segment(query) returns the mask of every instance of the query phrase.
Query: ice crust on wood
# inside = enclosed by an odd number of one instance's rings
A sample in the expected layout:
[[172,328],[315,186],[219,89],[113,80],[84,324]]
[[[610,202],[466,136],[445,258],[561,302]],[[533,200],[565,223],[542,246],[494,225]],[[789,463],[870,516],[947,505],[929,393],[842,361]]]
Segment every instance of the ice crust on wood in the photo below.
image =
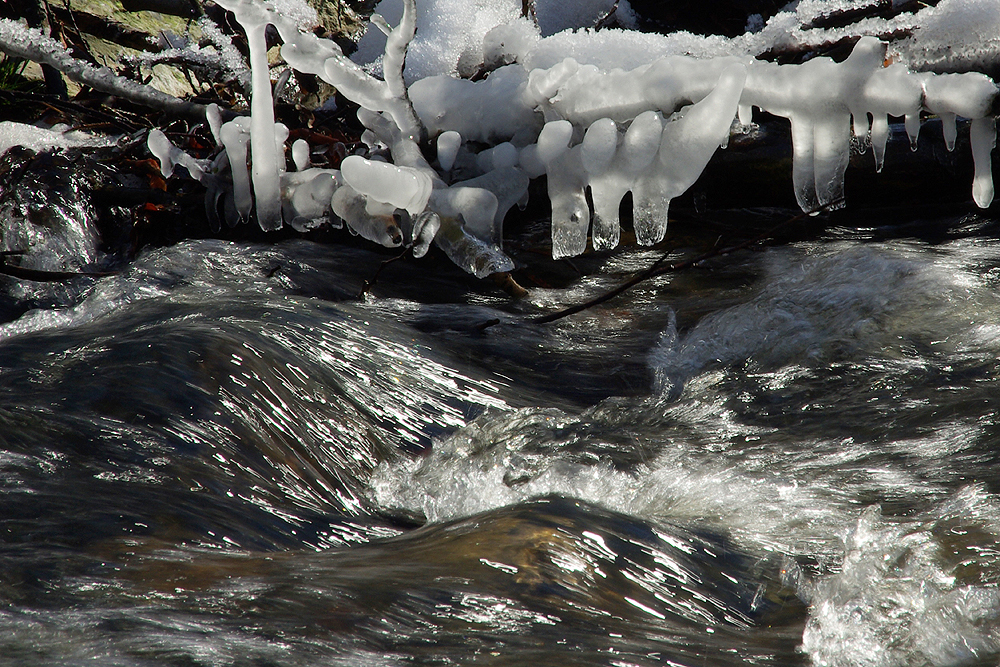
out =
[[184,101],[156,89],[119,76],[106,67],[95,67],[70,55],[61,43],[44,34],[38,29],[30,28],[19,22],[7,19],[0,19],[0,51],[10,56],[48,65],[76,81],[108,94],[121,96],[151,108],[164,110],[187,117],[204,117],[205,107],[199,104]]
[[[507,38],[534,41],[541,36],[553,35],[562,31],[590,27],[613,14],[622,24],[631,24],[635,19],[627,0],[536,0],[532,2],[534,12],[533,21],[522,17],[525,5],[521,0],[422,0],[417,7],[416,19],[419,30],[411,45],[405,75],[408,84],[436,75],[469,77],[475,73],[496,43],[489,36],[492,31],[515,25],[515,31],[504,31]],[[386,43],[384,32],[372,24],[361,39],[352,59],[377,75],[386,69],[383,55]],[[373,10],[391,24],[398,22],[403,14],[402,0],[381,0]],[[536,37],[532,39],[526,30],[529,26]]]
[[432,182],[428,174],[421,170],[408,167],[401,167],[384,162],[371,161],[357,155],[352,155],[344,159],[341,165],[342,179],[356,191],[374,200],[392,205],[396,208],[404,209],[412,215],[422,212],[427,204],[431,194]]
[[[995,143],[994,106],[998,88],[990,78],[979,73],[945,74],[912,71],[876,37],[863,36],[843,63],[819,56],[799,65],[779,65],[754,58],[765,45],[776,45],[779,31],[803,37],[787,26],[817,11],[817,2],[800,2],[794,12],[781,12],[757,32],[731,40],[684,35],[652,36],[618,30],[564,32],[547,38],[519,17],[485,32],[478,62],[498,65],[484,80],[470,81],[439,73],[406,84],[403,63],[421,60],[411,49],[420,15],[413,0],[405,0],[396,29],[380,21],[387,33],[381,80],[345,57],[335,43],[315,36],[255,0],[224,0],[250,32],[275,24],[283,40],[282,54],[292,68],[318,75],[363,107],[358,113],[372,147],[388,150],[389,163],[376,156],[346,158],[341,170],[322,174],[297,157],[294,178],[284,173],[283,128],[254,102],[252,120],[231,120],[218,130],[231,166],[235,208],[245,218],[255,205],[261,226],[295,220],[298,225],[332,214],[341,217],[351,230],[388,247],[409,244],[421,255],[432,239],[459,265],[477,275],[513,267],[501,250],[503,214],[526,197],[528,180],[545,174],[552,211],[552,254],[561,257],[616,247],[620,238],[618,209],[626,193],[632,192],[637,242],[651,245],[664,237],[670,201],[690,188],[718,148],[727,144],[732,128],[749,123],[755,107],[790,120],[793,146],[792,187],[804,212],[843,205],[844,183],[852,137],[871,144],[878,169],[883,165],[890,117],[903,117],[912,142],[918,141],[921,113],[941,116],[948,148],[955,146],[957,117],[970,118],[975,173],[972,188],[975,203],[986,208],[994,199],[990,155]],[[270,108],[270,83],[257,59],[254,92]],[[436,169],[420,149],[424,138],[436,142]],[[270,178],[250,183],[248,164]],[[944,10],[970,0],[943,0],[937,9]],[[901,20],[919,23],[926,9]]]

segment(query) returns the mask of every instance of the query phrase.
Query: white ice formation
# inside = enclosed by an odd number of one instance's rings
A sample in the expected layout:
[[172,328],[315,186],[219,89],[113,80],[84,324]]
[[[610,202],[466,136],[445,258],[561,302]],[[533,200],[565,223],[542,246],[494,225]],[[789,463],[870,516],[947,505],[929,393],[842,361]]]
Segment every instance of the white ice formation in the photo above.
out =
[[103,147],[112,145],[115,140],[89,134],[63,126],[54,126],[50,128],[43,128],[10,121],[0,121],[0,156],[13,146],[23,146],[37,152],[53,149],[64,149],[82,147]]
[[[957,117],[971,119],[970,139],[975,166],[973,200],[987,208],[993,199],[991,152],[995,144],[995,83],[980,73],[940,74],[911,71],[899,53],[887,54],[887,44],[872,36],[862,36],[843,63],[819,56],[799,65],[780,65],[754,58],[767,45],[778,46],[789,12],[780,13],[755,32],[733,40],[686,35],[652,36],[620,30],[562,32],[549,37],[514,12],[499,25],[493,20],[510,12],[506,0],[471,4],[490,8],[488,27],[470,20],[483,48],[467,51],[465,65],[434,65],[411,46],[421,20],[439,20],[454,3],[427,0],[437,15],[420,14],[414,0],[403,1],[397,27],[376,18],[386,36],[380,80],[345,56],[334,42],[303,31],[268,4],[253,0],[218,0],[235,13],[249,35],[254,84],[251,120],[234,119],[219,130],[232,170],[235,209],[246,218],[254,205],[258,222],[267,229],[295,220],[316,220],[335,213],[356,233],[388,246],[410,244],[422,254],[432,238],[455,262],[480,276],[514,266],[500,249],[503,214],[526,197],[528,180],[545,174],[552,208],[552,251],[554,258],[582,254],[590,241],[596,250],[615,248],[620,239],[618,209],[626,192],[632,194],[637,242],[650,245],[664,238],[670,201],[690,188],[719,147],[751,120],[754,107],[788,119],[792,129],[794,193],[803,211],[841,206],[852,136],[871,145],[878,169],[883,166],[890,117],[903,117],[912,142],[916,143],[922,114],[941,117],[949,149],[955,145]],[[381,154],[347,157],[339,171],[308,168],[308,149],[297,147],[296,171],[286,175],[283,144],[287,131],[274,121],[262,34],[267,23],[275,26],[283,39],[282,56],[292,68],[321,77],[358,104],[370,145],[387,149]],[[942,15],[974,0],[942,0],[939,5],[898,20],[940,26]],[[473,81],[453,76],[471,63],[477,68],[496,66],[484,80]],[[816,3],[803,1],[794,12],[812,12]],[[436,145],[436,156],[425,157],[421,145]],[[923,39],[915,28],[910,50]],[[799,29],[800,39],[819,37]]]

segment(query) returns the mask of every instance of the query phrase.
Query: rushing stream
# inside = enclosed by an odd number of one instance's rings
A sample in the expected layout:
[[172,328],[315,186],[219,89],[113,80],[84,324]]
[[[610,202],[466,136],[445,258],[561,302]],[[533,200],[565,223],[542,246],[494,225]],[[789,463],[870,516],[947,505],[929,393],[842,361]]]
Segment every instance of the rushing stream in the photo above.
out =
[[579,302],[646,266],[663,252],[631,248],[587,258],[589,274],[565,288],[534,288],[522,302],[425,259],[390,264],[363,301],[353,298],[385,257],[357,248],[292,241],[269,246],[198,240],[146,251],[116,274],[55,285],[5,279],[7,322],[0,327],[0,662],[4,665],[783,665],[908,665],[996,664],[1000,647],[1000,239],[986,217],[936,220],[937,240],[832,229],[819,238],[734,254],[639,286],[624,296],[553,324],[528,324],[523,317]]

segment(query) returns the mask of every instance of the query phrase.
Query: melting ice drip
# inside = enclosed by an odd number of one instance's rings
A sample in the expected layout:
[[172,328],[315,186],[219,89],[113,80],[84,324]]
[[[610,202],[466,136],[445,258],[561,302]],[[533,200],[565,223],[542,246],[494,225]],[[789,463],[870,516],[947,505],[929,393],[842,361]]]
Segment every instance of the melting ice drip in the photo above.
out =
[[[402,20],[393,30],[377,14],[372,21],[387,34],[382,79],[374,78],[346,57],[335,43],[301,30],[269,5],[255,0],[221,0],[247,31],[254,82],[250,119],[210,120],[230,164],[236,213],[245,220],[255,203],[257,221],[266,229],[338,216],[352,231],[388,247],[409,243],[420,256],[433,240],[459,265],[480,277],[514,267],[500,249],[503,217],[514,204],[526,201],[529,180],[545,174],[552,208],[552,255],[557,258],[584,253],[589,237],[595,249],[612,249],[620,242],[618,208],[625,194],[632,192],[637,241],[645,246],[659,242],[665,234],[670,201],[693,185],[718,147],[727,143],[735,118],[747,126],[753,106],[790,120],[793,146],[793,183],[797,201],[805,212],[841,205],[852,135],[871,142],[878,170],[883,165],[889,116],[903,116],[912,142],[916,143],[922,111],[942,117],[947,148],[955,147],[957,116],[971,119],[970,137],[975,167],[973,198],[984,209],[994,199],[990,155],[995,143],[995,121],[991,114],[998,87],[980,73],[946,74],[912,73],[900,64],[885,66],[886,45],[873,37],[862,37],[843,63],[820,56],[800,65],[781,65],[735,56],[702,59],[669,55],[632,70],[604,69],[567,58],[547,68],[526,69],[515,55],[489,52],[505,48],[495,35],[485,47],[487,62],[509,62],[479,82],[434,75],[405,86],[402,65],[415,31],[415,0],[405,0]],[[370,148],[387,150],[392,162],[355,155],[345,159],[339,171],[308,168],[308,146],[297,142],[292,151],[297,172],[286,174],[283,156],[287,129],[274,121],[263,34],[268,23],[275,26],[283,39],[282,55],[291,68],[319,76],[362,107],[359,112]],[[165,166],[185,161],[169,143],[153,132],[148,145]],[[422,154],[419,141],[436,137],[436,167]],[[593,199],[593,212],[585,197],[588,187]],[[493,146],[475,153],[482,142]]]

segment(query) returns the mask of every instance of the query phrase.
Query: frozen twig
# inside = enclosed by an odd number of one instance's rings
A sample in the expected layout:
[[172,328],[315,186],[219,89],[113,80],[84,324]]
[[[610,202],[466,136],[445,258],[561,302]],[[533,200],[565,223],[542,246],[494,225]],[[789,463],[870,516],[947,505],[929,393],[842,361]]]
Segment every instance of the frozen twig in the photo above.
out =
[[824,204],[816,210],[802,213],[782,221],[763,234],[732,246],[721,247],[717,245],[710,250],[693,258],[669,264],[665,263],[669,253],[665,253],[649,267],[615,288],[587,301],[550,314],[529,318],[529,322],[537,324],[546,324],[586,310],[605,302],[627,291],[636,285],[655,277],[669,273],[695,267],[710,259],[725,256],[741,250],[748,249],[773,239],[776,233],[784,227],[831,208],[835,208],[842,200],[838,200]]
[[403,135],[418,143],[424,135],[423,127],[412,107],[403,78],[403,68],[407,49],[415,34],[416,24],[416,0],[405,0],[403,14],[398,26],[388,34],[384,58],[384,81],[374,78],[346,56],[335,42],[307,33],[302,33],[291,23],[274,16],[274,22],[285,44],[282,48],[282,56],[291,67],[299,71],[314,74],[336,88],[345,96],[366,109],[388,113]]
[[0,21],[0,50],[9,55],[50,66],[77,82],[89,86],[98,91],[126,99],[134,103],[181,117],[202,121],[205,116],[205,105],[184,101],[156,89],[119,76],[106,67],[95,67],[72,57],[60,44],[37,29],[27,27],[16,21],[4,19]]

